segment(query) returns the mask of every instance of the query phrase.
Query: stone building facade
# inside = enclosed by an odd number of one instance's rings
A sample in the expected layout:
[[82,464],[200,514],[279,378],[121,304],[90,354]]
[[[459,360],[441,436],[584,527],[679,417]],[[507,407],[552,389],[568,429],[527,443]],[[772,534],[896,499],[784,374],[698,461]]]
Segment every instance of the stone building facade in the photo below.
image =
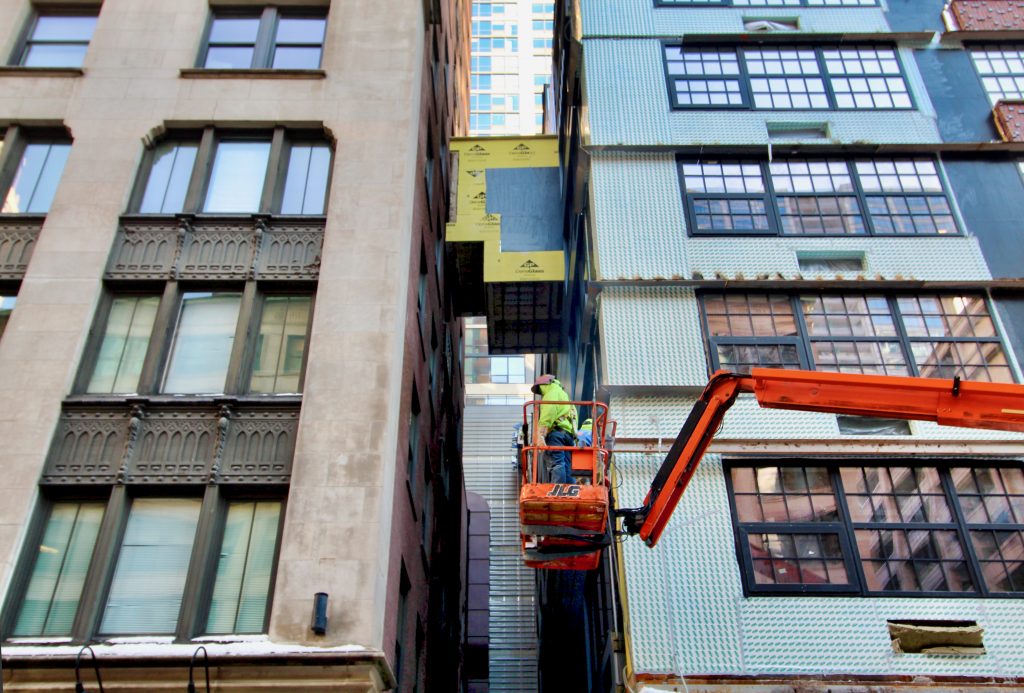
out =
[[[466,516],[457,431],[461,415],[460,329],[445,293],[444,223],[447,217],[447,138],[467,131],[470,8],[467,0],[342,2],[284,0],[264,6],[232,2],[125,0],[50,4],[5,0],[0,75],[0,123],[5,127],[0,172],[6,196],[0,220],[0,293],[4,298],[0,391],[0,579],[5,597],[2,622],[4,690],[72,686],[75,657],[90,642],[107,690],[149,691],[184,685],[191,656],[203,644],[216,685],[232,690],[459,690]],[[328,594],[325,633],[310,629],[316,593]]]

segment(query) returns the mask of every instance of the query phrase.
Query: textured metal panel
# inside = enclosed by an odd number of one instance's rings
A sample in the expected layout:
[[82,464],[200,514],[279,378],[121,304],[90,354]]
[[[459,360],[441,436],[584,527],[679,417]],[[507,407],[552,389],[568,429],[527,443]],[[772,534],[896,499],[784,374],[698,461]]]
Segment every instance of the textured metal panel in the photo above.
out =
[[[902,238],[861,236],[848,238],[756,237],[688,237],[677,166],[673,153],[645,154],[603,151],[592,156],[593,224],[596,234],[601,279],[692,279],[696,274],[711,280],[720,274],[727,278],[818,279],[881,280],[989,280],[991,276],[975,236]],[[798,252],[863,252],[866,266],[863,274],[801,276],[797,258]]]
[[[894,436],[841,435],[835,414],[766,409],[760,409],[752,395],[742,395],[726,415],[716,440],[726,442],[732,439],[759,439],[782,440],[795,439],[894,440]],[[667,452],[697,397],[615,396],[609,406],[618,425],[617,434],[624,438],[662,438],[664,442],[661,449]],[[896,437],[908,440],[919,439],[949,441],[1024,441],[1024,434],[991,430],[948,427],[929,422],[911,421],[911,435]]]
[[591,156],[592,228],[596,231],[599,277],[603,279],[643,277],[688,278],[685,245],[684,213],[675,156],[670,153],[651,154],[596,152]]
[[949,7],[954,17],[958,29],[962,31],[993,31],[1024,30],[1024,2],[1017,0],[951,0]]
[[486,406],[472,405],[465,408],[463,423],[463,462],[466,490],[479,494],[488,502],[490,514],[489,659],[491,691],[531,693],[536,690],[537,672],[537,647],[535,607],[535,572],[525,567],[520,554],[518,511],[518,490],[514,445],[514,425],[522,420],[522,408],[518,406]]
[[707,381],[707,358],[705,345],[700,329],[700,320],[696,296],[691,288],[608,287],[601,293],[600,328],[606,366],[604,385],[622,386],[629,385],[666,386],[680,385],[701,386]]
[[[759,597],[743,598],[725,484],[719,456],[708,454],[696,474],[656,549],[648,549],[635,539],[626,540],[624,550],[636,672],[645,673],[710,674],[814,674],[1019,676],[1024,666],[1024,630],[1019,627],[1019,600]],[[887,619],[952,619],[975,620],[986,629],[985,642],[989,654],[979,657],[894,655],[886,628]],[[659,461],[652,455],[617,455],[616,465],[623,504],[640,503]]]
[[619,40],[589,39],[584,41],[584,63],[590,119],[591,145],[602,146],[630,145],[649,146],[764,145],[766,152],[769,140],[766,123],[827,123],[831,141],[837,144],[868,142],[883,144],[941,143],[935,119],[910,51],[902,49],[900,53],[909,86],[920,111],[772,111],[672,110],[669,103],[660,41],[655,39],[629,39]]
[[0,279],[11,280],[21,280],[26,270],[42,225],[42,220],[37,218],[31,219],[20,219],[8,216],[0,220]]
[[1017,101],[1001,101],[997,102],[993,110],[993,118],[1000,136],[1004,142],[1024,142],[1024,103]]
[[787,19],[800,18],[800,33],[869,33],[890,31],[881,7],[860,8],[756,7],[731,8],[687,6],[671,7],[654,7],[654,0],[599,0],[595,2],[582,2],[584,36],[675,36],[706,33],[719,34],[744,34],[743,17],[753,15],[759,18],[781,17]]

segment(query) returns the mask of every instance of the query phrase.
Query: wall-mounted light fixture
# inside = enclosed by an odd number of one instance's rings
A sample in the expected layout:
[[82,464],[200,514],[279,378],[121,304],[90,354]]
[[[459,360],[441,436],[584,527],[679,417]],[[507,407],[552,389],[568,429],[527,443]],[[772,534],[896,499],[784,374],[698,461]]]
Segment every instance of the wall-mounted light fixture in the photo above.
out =
[[327,593],[320,592],[315,594],[314,601],[311,628],[314,633],[318,635],[324,635],[327,629],[328,621],[327,615],[328,597]]
[[198,646],[192,656],[189,671],[189,679],[187,687],[187,693],[196,693],[196,689],[193,674],[196,658],[201,650],[203,655],[205,673],[206,691],[210,693],[210,684],[209,673],[208,654],[205,646]]
[[100,674],[95,654],[90,646],[84,645],[80,650],[76,657],[75,664],[75,679],[76,677],[75,690],[76,693],[88,693],[81,679],[80,665],[80,661],[83,653],[88,650],[91,656],[92,664],[99,688],[100,693],[105,693]]

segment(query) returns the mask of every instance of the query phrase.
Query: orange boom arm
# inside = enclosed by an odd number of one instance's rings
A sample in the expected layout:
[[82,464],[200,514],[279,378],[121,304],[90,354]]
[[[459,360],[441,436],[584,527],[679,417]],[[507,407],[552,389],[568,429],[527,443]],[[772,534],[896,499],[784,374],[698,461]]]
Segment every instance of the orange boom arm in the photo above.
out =
[[942,425],[1024,432],[1024,385],[966,382],[924,378],[864,375],[792,370],[755,368],[749,376],[720,371],[715,373],[695,404],[657,474],[641,507],[615,511],[624,520],[623,527],[629,534],[639,534],[649,547],[655,545],[727,411],[741,392],[753,393],[761,407],[938,422]]

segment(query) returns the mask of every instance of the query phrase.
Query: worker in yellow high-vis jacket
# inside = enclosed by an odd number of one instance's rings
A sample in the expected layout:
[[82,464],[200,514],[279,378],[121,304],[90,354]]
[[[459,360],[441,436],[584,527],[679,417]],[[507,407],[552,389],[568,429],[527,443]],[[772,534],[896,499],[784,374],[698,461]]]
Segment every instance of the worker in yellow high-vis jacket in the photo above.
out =
[[[541,395],[539,419],[539,432],[547,446],[570,448],[574,446],[577,414],[575,405],[564,403],[571,399],[554,375],[546,374],[537,378],[532,388],[533,393]],[[548,483],[572,483],[570,450],[548,450],[545,455],[545,463],[548,473]]]

